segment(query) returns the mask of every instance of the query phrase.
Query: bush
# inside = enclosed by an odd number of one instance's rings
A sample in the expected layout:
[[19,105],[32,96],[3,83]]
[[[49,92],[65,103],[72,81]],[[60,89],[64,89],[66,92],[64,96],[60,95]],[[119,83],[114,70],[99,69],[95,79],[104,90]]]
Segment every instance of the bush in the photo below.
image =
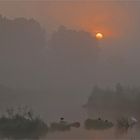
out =
[[59,131],[70,131],[71,129],[71,127],[79,128],[80,127],[80,123],[79,122],[69,123],[65,121],[60,120],[62,121],[58,122],[55,122],[51,123],[50,128],[51,133],[52,132]]
[[86,129],[90,130],[91,129],[101,130],[108,129],[112,127],[113,127],[113,123],[106,120],[105,121],[100,119],[101,118],[97,119],[89,119],[85,120],[85,123],[84,124]]
[[0,137],[3,138],[20,139],[38,139],[43,136],[45,136],[48,130],[48,128],[46,124],[38,117],[34,117],[34,116],[31,110],[25,111],[25,109],[22,113],[18,112],[14,112],[14,109],[13,111],[7,110],[7,114],[1,117],[0,118]]
[[126,118],[123,117],[117,120],[117,127],[120,128],[127,128],[125,129],[129,128],[130,124],[129,126],[129,120]]

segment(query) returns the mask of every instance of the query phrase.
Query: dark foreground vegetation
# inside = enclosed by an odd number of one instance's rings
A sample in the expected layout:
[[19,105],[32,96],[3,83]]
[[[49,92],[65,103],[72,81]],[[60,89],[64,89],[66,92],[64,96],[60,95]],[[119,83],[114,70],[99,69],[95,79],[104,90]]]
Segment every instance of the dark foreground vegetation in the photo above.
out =
[[0,138],[18,139],[38,139],[46,135],[48,131],[48,127],[47,126],[39,117],[35,117],[32,112],[31,110],[25,110],[21,112],[19,111],[15,111],[12,109],[8,109],[6,115],[4,115],[1,117],[0,118]]
[[49,130],[52,132],[59,131],[67,131],[71,130],[72,127],[79,128],[80,127],[80,123],[79,122],[69,123],[65,121],[64,121],[61,117],[60,122],[55,122],[51,123]]
[[69,123],[63,120],[63,118],[61,118],[59,122],[55,122],[51,123],[49,127],[47,125],[40,117],[36,117],[31,110],[25,107],[26,108],[21,108],[16,110],[12,109],[7,109],[6,113],[0,117],[0,139],[12,139],[16,140],[27,139],[32,139],[37,140],[41,138],[46,137],[48,132],[63,131],[70,131],[71,129],[71,127],[79,128],[80,127],[80,123],[79,122]]
[[[57,131],[62,132],[66,131],[70,131],[72,127],[77,128],[81,127],[79,122],[74,122],[70,123],[64,120],[64,118],[59,118],[61,119],[57,122],[54,122],[49,125],[51,126],[47,126],[47,125],[40,117],[36,117],[33,113],[32,110],[25,108],[22,109],[18,110],[10,109],[8,109],[4,115],[0,117],[0,139],[22,140],[28,139],[30,139],[28,140],[34,139],[38,140],[46,137],[48,133],[52,133]],[[108,120],[103,120],[102,118],[92,119],[94,118],[87,119],[85,120],[84,125],[86,130],[106,130],[111,128],[115,126],[117,129],[117,131],[122,133],[127,132],[128,129],[133,127],[137,122],[137,120],[136,119],[132,117],[133,118],[121,118],[114,122],[112,122]]]
[[90,130],[91,129],[98,130],[102,130],[112,128],[114,126],[112,122],[110,122],[107,120],[103,120],[100,118],[96,119],[89,119],[85,120],[85,121],[84,125],[86,129]]

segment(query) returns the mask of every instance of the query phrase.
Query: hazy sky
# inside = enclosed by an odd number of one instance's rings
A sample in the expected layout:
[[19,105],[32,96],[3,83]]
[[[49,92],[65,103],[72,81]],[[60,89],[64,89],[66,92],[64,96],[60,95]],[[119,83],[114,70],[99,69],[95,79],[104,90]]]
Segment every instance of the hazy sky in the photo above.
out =
[[11,17],[22,17],[20,16],[26,17],[35,18],[49,30],[62,24],[63,24],[71,28],[80,29],[82,29],[90,32],[93,33],[98,31],[103,32],[106,37],[110,37],[123,35],[123,37],[128,36],[128,32],[132,32],[132,30],[136,30],[135,27],[139,23],[136,21],[140,20],[139,13],[138,11],[140,7],[140,5],[138,1],[132,2],[134,1],[123,1],[119,2],[115,1],[116,2],[110,1],[98,1],[94,0],[88,1],[79,1],[81,0],[75,1],[65,1],[67,0],[61,1],[25,1],[21,0],[23,1],[10,1],[0,2],[0,13],[6,16]]
[[[86,0],[70,1],[62,0],[64,1],[15,1],[9,0],[11,1],[0,1],[0,14],[8,18],[12,19],[16,17],[34,18],[36,20],[46,29],[46,33],[53,33],[51,40],[51,47],[46,46],[46,48],[40,48],[44,56],[42,63],[42,59],[38,60],[39,68],[35,69],[29,64],[31,74],[33,74],[29,81],[29,75],[22,75],[23,71],[22,69],[14,74],[20,73],[13,78],[10,78],[5,82],[6,83],[19,87],[24,87],[41,88],[39,83],[43,83],[43,88],[46,84],[45,90],[49,91],[46,96],[48,99],[48,103],[53,110],[59,110],[58,112],[54,111],[55,117],[63,112],[69,116],[71,107],[76,110],[72,110],[73,114],[78,110],[85,101],[89,95],[93,85],[98,84],[102,86],[111,86],[119,82],[120,82],[126,85],[135,85],[140,86],[140,79],[139,75],[140,67],[139,57],[140,47],[139,37],[140,31],[140,16],[139,12],[140,6],[140,2],[136,1],[135,2],[131,1],[93,1],[95,0],[87,1]],[[101,32],[104,36],[103,40],[98,41],[98,47],[100,51],[96,64],[92,58],[95,58],[94,54],[96,41],[94,37],[96,32]],[[64,30],[64,34],[57,28],[61,25],[65,25],[68,29]],[[90,35],[84,32],[75,32],[79,30],[88,31],[94,39],[92,40]],[[66,50],[63,45],[63,38],[69,42],[65,42],[68,48]],[[52,50],[53,47],[57,51],[56,55]],[[75,67],[70,67],[73,62]],[[83,47],[76,46],[77,43]],[[44,58],[48,61],[45,64]],[[52,106],[52,101],[56,103]],[[38,74],[37,78],[33,76]],[[84,64],[80,62],[84,60]],[[60,35],[62,38],[58,39]],[[28,69],[26,69],[26,70],[28,74]],[[56,96],[60,96],[57,99]],[[12,77],[13,75],[8,74]],[[75,38],[80,40],[75,40]],[[71,101],[73,101],[72,106]],[[82,46],[85,45],[85,48]]]

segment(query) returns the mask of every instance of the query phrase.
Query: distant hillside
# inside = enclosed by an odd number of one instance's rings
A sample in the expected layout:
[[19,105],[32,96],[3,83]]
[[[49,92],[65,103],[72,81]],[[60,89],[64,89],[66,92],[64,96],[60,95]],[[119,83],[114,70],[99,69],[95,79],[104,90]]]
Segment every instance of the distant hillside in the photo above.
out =
[[99,117],[112,118],[127,117],[133,116],[137,118],[138,120],[140,117],[140,112],[139,108],[140,104],[140,88],[135,88],[125,87],[121,86],[123,85],[117,84],[115,89],[103,89],[98,87],[94,87],[93,91],[88,99],[87,103],[84,106],[88,113],[90,117],[101,116]]
[[45,31],[37,21],[33,19],[29,19],[20,17],[21,18],[10,19],[6,17],[2,16],[0,16],[0,62],[1,66],[0,70],[0,74],[1,80],[0,78],[0,83],[11,85],[14,85],[14,87],[24,87],[29,88],[34,86],[34,88],[38,86],[39,87],[41,86],[39,81],[41,76],[44,71],[44,65],[42,65],[43,62],[42,53],[46,47],[46,33]]

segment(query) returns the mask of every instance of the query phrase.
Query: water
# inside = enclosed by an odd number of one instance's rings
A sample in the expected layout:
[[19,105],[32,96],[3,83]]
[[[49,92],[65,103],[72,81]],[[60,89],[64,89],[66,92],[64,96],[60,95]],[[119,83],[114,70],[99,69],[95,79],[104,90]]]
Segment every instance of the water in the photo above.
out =
[[132,129],[127,131],[126,133],[122,133],[118,131],[114,128],[113,128],[109,130],[98,131],[92,130],[89,131],[82,128],[78,129],[72,129],[71,131],[67,132],[60,132],[52,133],[48,134],[46,140],[140,140],[140,136],[139,129],[137,128],[132,128]]
[[[140,140],[140,132],[139,134],[140,128],[137,126],[136,126],[126,131],[121,131],[119,128],[119,130],[114,127],[110,129],[106,130],[88,130],[84,129],[84,128],[82,125],[81,127],[77,129],[78,128],[72,128],[71,131],[59,132],[49,132],[45,138],[39,140]],[[10,140],[9,138],[8,140]],[[30,140],[29,138],[28,140]]]

